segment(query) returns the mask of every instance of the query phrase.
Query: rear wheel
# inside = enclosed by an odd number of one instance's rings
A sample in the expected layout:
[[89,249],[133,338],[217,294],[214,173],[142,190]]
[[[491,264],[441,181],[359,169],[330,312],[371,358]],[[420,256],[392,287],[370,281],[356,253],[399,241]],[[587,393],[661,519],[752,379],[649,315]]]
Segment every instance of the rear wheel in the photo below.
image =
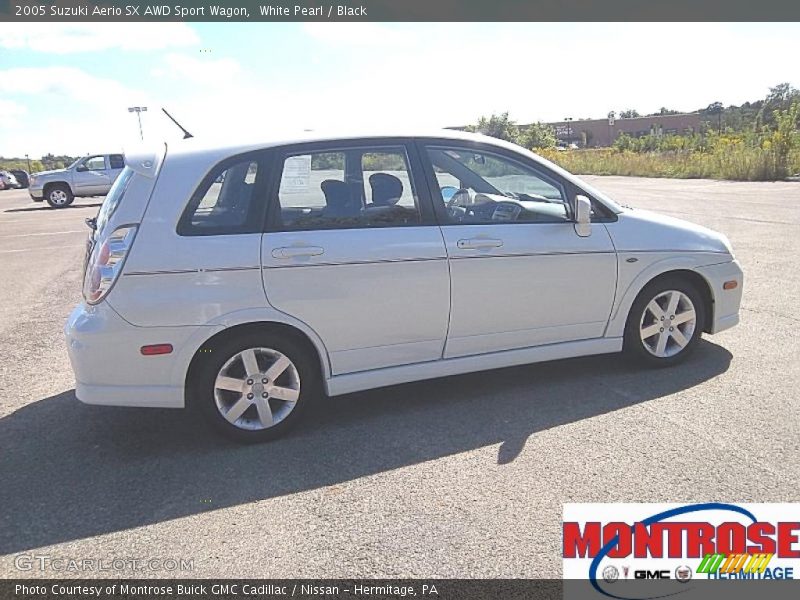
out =
[[669,366],[683,360],[691,354],[700,339],[705,320],[705,313],[702,296],[692,284],[680,277],[666,277],[648,285],[642,290],[631,308],[626,326],[624,345],[627,352],[644,363],[654,366]]
[[271,440],[285,433],[295,424],[319,388],[319,378],[314,362],[303,347],[291,337],[266,333],[246,334],[229,341],[212,350],[211,357],[205,364],[194,388],[203,413],[212,425],[223,434],[237,441],[250,443]]
[[45,195],[45,197],[49,205],[53,208],[62,208],[70,205],[73,201],[74,197],[69,187],[64,184],[55,184],[47,188]]

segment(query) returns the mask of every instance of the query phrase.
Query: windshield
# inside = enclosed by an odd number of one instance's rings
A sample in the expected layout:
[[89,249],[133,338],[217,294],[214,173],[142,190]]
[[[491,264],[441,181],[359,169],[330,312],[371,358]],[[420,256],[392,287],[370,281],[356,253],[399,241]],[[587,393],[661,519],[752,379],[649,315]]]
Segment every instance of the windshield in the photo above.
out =
[[96,225],[96,230],[98,234],[102,231],[108,220],[114,212],[124,196],[127,187],[133,175],[133,172],[127,165],[113,184],[98,213]]
[[74,167],[82,160],[83,160],[83,157],[76,159],[73,163],[68,166],[67,169],[70,169]]

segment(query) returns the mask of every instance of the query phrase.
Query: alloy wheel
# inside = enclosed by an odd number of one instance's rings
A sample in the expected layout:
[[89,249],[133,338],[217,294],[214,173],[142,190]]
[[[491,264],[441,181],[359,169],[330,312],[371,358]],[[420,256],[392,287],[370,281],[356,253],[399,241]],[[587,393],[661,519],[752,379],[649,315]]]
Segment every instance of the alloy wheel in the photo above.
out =
[[640,336],[642,344],[649,353],[659,358],[667,358],[679,354],[691,341],[695,333],[697,318],[695,307],[688,295],[678,290],[668,290],[658,293],[645,307],[640,322]]
[[66,204],[68,199],[67,195],[62,189],[57,189],[50,192],[49,197],[52,203],[60,206]]
[[253,431],[268,429],[281,422],[294,410],[300,395],[300,378],[298,370],[292,361],[284,354],[274,349],[259,347],[247,349],[237,353],[224,364],[217,374],[214,385],[214,397],[217,409],[227,421],[238,428]]

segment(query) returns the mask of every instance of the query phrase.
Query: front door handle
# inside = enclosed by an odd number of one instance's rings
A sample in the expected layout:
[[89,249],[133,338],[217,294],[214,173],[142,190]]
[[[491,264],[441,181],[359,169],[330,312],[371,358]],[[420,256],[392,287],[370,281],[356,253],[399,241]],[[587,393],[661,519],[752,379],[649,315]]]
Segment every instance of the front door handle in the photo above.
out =
[[481,249],[501,247],[503,245],[503,241],[498,239],[484,238],[471,238],[469,239],[464,239],[458,240],[457,245],[458,249]]
[[312,246],[290,246],[288,247],[280,247],[272,250],[272,256],[277,259],[285,259],[299,257],[306,257],[317,256],[323,254],[324,250],[322,247]]

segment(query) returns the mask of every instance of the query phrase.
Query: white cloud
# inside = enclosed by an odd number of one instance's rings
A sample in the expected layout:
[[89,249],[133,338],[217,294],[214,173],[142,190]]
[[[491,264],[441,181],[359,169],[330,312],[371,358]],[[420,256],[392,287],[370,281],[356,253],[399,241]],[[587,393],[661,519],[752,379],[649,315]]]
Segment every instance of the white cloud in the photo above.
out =
[[45,94],[56,99],[60,98],[78,101],[84,105],[99,108],[113,109],[122,104],[127,105],[140,103],[144,93],[128,87],[113,79],[94,76],[76,67],[57,67],[23,67],[0,70],[0,80],[25,82],[23,87],[18,89],[17,93],[29,95]]
[[376,23],[359,23],[343,22],[331,23],[307,22],[303,25],[303,31],[312,38],[325,42],[343,45],[376,45],[385,46],[411,42],[411,34],[402,32]]
[[14,123],[17,118],[24,116],[27,112],[27,107],[22,104],[11,100],[0,98],[0,115],[2,115],[2,119],[0,119],[0,127],[8,126]]
[[201,41],[194,30],[184,23],[25,23],[0,29],[0,48],[17,50],[24,49],[53,54],[63,54],[100,51],[112,49],[131,51],[151,51],[196,45]]
[[153,75],[159,77],[180,78],[195,84],[218,86],[222,83],[229,83],[235,81],[239,76],[242,70],[241,66],[236,60],[228,58],[212,59],[199,58],[183,54],[172,53],[167,55],[161,60],[162,64],[151,71]]

